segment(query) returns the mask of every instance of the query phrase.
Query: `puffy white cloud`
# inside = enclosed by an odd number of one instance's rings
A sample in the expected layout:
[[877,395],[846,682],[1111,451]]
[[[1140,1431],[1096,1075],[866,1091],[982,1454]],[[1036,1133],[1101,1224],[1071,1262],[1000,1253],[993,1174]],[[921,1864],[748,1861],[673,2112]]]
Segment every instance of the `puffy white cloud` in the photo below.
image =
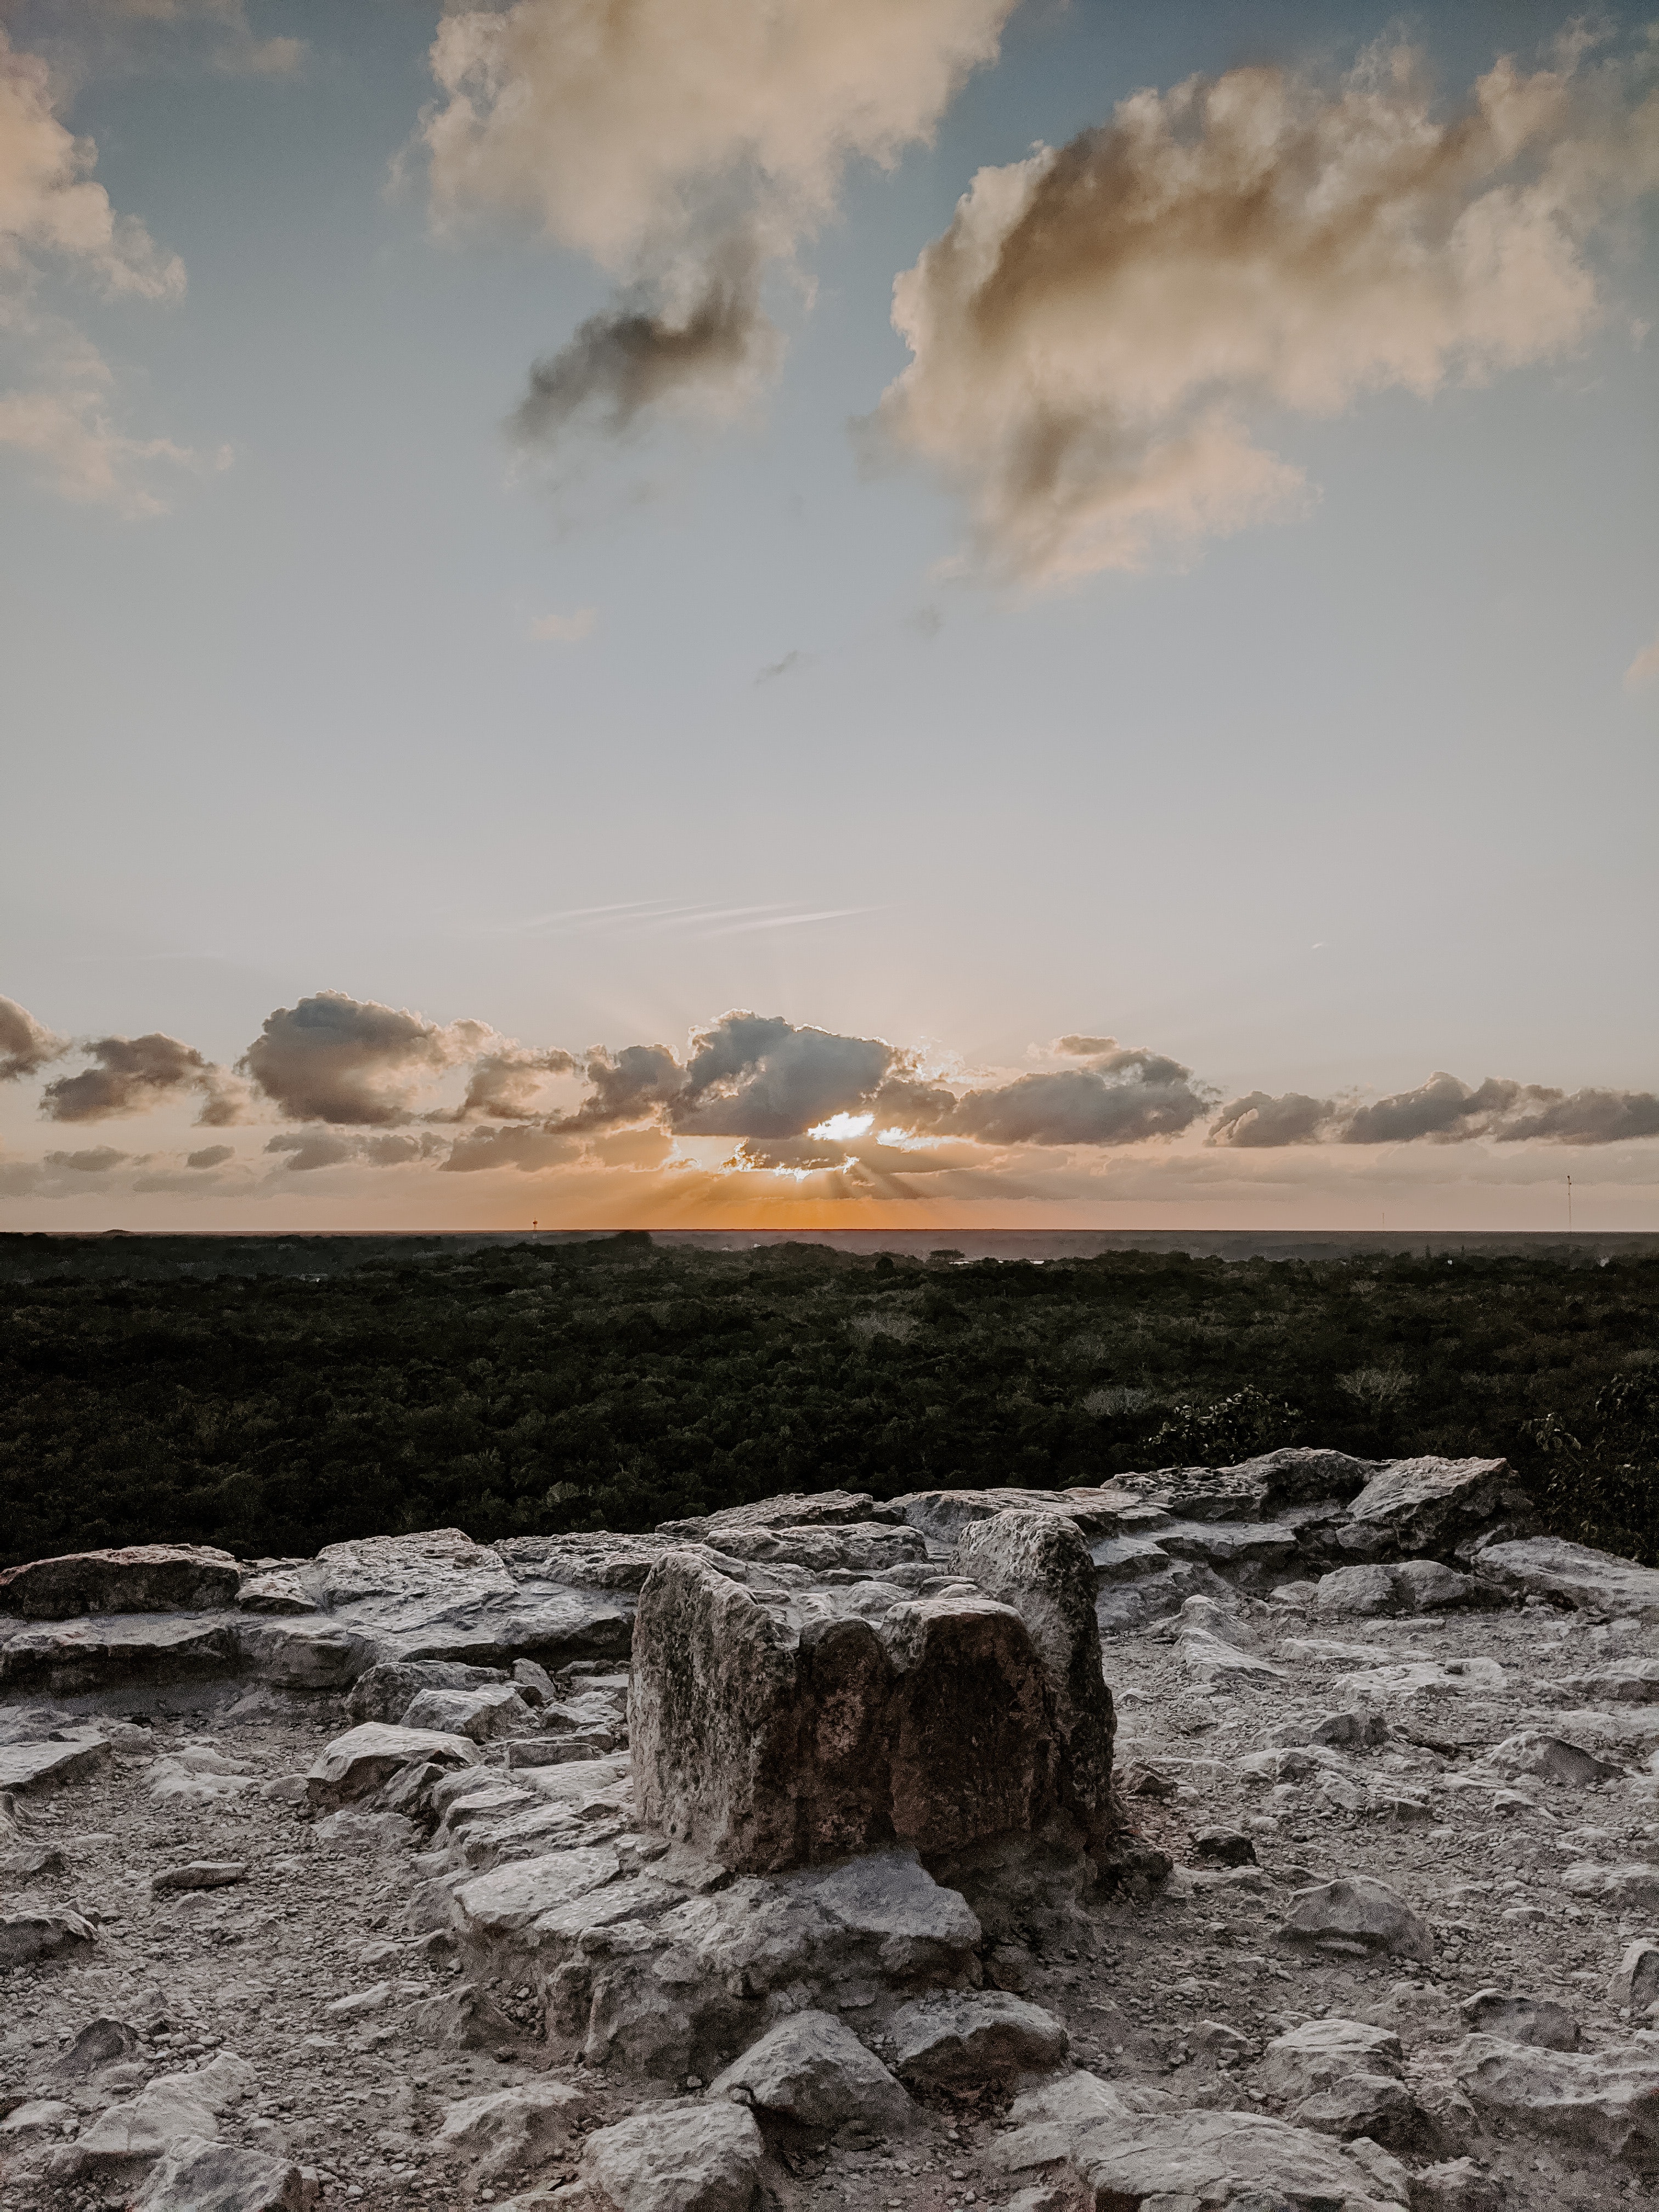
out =
[[1439,111],[1420,56],[1404,46],[1378,46],[1334,86],[1282,66],[1249,66],[1126,99],[1106,125],[975,177],[949,227],[896,282],[893,319],[914,358],[883,398],[875,424],[879,443],[936,467],[968,500],[980,558],[993,569],[1041,584],[1146,565],[1249,524],[1302,511],[1308,494],[1301,470],[1259,442],[1254,425],[1273,414],[1333,415],[1367,392],[1399,387],[1426,398],[1452,378],[1470,381],[1570,351],[1595,324],[1601,304],[1586,243],[1605,217],[1659,183],[1659,93],[1641,94],[1639,64],[1586,64],[1581,38],[1531,74],[1500,59],[1455,113]]
[[514,0],[504,7],[450,6],[431,50],[431,67],[442,96],[422,122],[434,216],[442,228],[489,210],[523,216],[629,285],[614,309],[589,320],[560,354],[537,367],[517,426],[526,441],[552,439],[579,416],[623,428],[641,410],[678,394],[727,407],[772,366],[778,343],[759,300],[765,267],[787,259],[833,210],[846,164],[856,157],[890,166],[908,143],[927,138],[968,72],[994,57],[1011,0]]

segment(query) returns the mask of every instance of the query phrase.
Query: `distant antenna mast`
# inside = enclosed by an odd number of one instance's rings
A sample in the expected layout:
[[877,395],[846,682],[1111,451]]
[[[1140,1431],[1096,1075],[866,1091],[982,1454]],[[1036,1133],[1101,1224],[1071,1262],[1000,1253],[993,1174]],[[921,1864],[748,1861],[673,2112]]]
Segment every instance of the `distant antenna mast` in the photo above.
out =
[[1572,1234],[1572,1212],[1571,1179],[1570,1174],[1566,1177],[1567,1203],[1567,1222],[1569,1237]]

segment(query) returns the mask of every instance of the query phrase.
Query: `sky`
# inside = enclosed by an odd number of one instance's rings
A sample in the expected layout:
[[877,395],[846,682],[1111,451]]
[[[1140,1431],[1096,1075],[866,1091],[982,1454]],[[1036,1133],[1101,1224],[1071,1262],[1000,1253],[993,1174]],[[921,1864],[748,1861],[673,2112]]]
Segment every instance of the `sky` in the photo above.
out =
[[1565,1229],[1619,1230],[1659,1225],[1659,24],[1650,14],[1462,0],[1431,10],[1034,0],[0,0],[0,1227],[21,1230],[607,1226]]

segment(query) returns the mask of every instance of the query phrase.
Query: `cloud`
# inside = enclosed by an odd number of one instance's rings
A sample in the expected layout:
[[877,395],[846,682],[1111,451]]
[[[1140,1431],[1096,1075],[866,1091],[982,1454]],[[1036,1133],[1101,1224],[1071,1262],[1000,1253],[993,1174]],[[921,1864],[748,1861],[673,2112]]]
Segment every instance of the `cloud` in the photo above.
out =
[[764,665],[759,670],[755,679],[756,685],[760,685],[779,679],[803,665],[805,657],[799,648],[788,651],[775,663]]
[[1007,1084],[967,1090],[953,1099],[946,1110],[921,1125],[994,1146],[1115,1146],[1176,1135],[1203,1116],[1208,1095],[1193,1082],[1193,1072],[1172,1059],[1139,1048],[1120,1048],[1114,1038],[1073,1037],[1060,1039],[1055,1049],[1085,1059],[1085,1066],[1024,1075]]
[[574,1055],[558,1048],[538,1052],[504,1040],[474,1060],[465,1097],[452,1115],[436,1111],[426,1117],[434,1121],[465,1121],[476,1115],[501,1120],[528,1120],[536,1117],[538,1095],[547,1077],[582,1073],[583,1062]]
[[441,1141],[429,1134],[405,1133],[373,1136],[342,1135],[333,1129],[325,1128],[278,1133],[269,1139],[264,1149],[267,1155],[287,1155],[286,1168],[291,1171],[305,1172],[347,1163],[358,1163],[378,1168],[399,1167],[432,1160],[446,1152]]
[[532,641],[545,641],[580,642],[592,634],[599,623],[598,610],[590,606],[580,609],[569,615],[551,613],[533,621],[529,624],[528,635]]
[[441,1172],[466,1172],[509,1167],[526,1173],[567,1163],[579,1156],[582,1148],[579,1138],[538,1125],[488,1130],[474,1130],[456,1139],[440,1167]]
[[200,1126],[229,1126],[246,1118],[246,1098],[242,1086],[224,1069],[207,1060],[198,1050],[159,1031],[134,1038],[110,1036],[76,1046],[95,1064],[76,1075],[59,1078],[45,1086],[40,1109],[47,1119],[59,1122],[84,1122],[145,1111],[193,1090],[203,1101],[196,1120]]
[[1583,65],[1578,38],[1549,67],[1528,74],[1500,59],[1455,113],[1438,113],[1420,55],[1403,46],[1376,46],[1334,85],[1280,66],[1249,66],[1126,99],[1107,124],[975,177],[949,227],[895,283],[893,322],[913,354],[866,428],[875,448],[929,464],[966,499],[980,562],[1030,584],[1052,584],[1182,555],[1204,539],[1306,510],[1304,473],[1258,441],[1255,426],[1273,415],[1334,416],[1368,392],[1401,388],[1418,396],[1571,352],[1599,320],[1601,300],[1585,246],[1604,219],[1659,183],[1659,93],[1638,98],[1637,64]]
[[489,1047],[496,1040],[486,1024],[465,1020],[441,1027],[413,1012],[325,990],[270,1014],[238,1066],[287,1120],[365,1127],[396,1125],[412,1118],[417,1086]]
[[1267,1148],[1317,1141],[1359,1146],[1540,1141],[1577,1146],[1599,1146],[1659,1136],[1659,1096],[1650,1092],[1587,1088],[1571,1093],[1550,1087],[1490,1078],[1474,1089],[1446,1072],[1437,1072],[1413,1091],[1388,1096],[1368,1104],[1314,1099],[1294,1092],[1276,1098],[1257,1091],[1223,1106],[1206,1139],[1211,1146]]
[[854,1110],[872,1099],[884,1075],[902,1056],[881,1040],[846,1036],[811,1028],[796,1028],[785,1020],[734,1011],[694,1036],[682,1088],[669,1103],[669,1120],[678,1133],[765,1138],[797,1136],[837,1113]]
[[205,57],[210,66],[220,74],[282,77],[295,73],[309,51],[305,40],[284,35],[259,39],[248,20],[246,0],[94,0],[94,4],[118,22],[134,27],[155,27],[173,31],[199,29],[206,35]]
[[234,1148],[225,1145],[216,1145],[190,1152],[186,1158],[186,1168],[194,1170],[208,1170],[216,1168],[234,1157]]
[[1633,693],[1659,679],[1659,636],[1637,654],[1626,672],[1624,682],[1626,690]]
[[1223,1105],[1206,1140],[1211,1146],[1267,1149],[1317,1141],[1335,1113],[1334,1103],[1291,1092],[1276,1097],[1257,1090]]
[[526,217],[623,283],[622,297],[536,368],[514,428],[525,444],[556,442],[579,418],[611,434],[627,429],[642,411],[673,399],[728,412],[775,364],[781,344],[761,303],[764,270],[787,264],[835,210],[845,167],[854,158],[890,167],[906,146],[928,137],[967,74],[994,58],[1012,0],[772,0],[764,9],[700,0],[514,0],[505,7],[450,7],[430,52],[441,98],[422,122],[434,219],[442,229],[489,210]]
[[106,1174],[134,1156],[108,1146],[71,1152],[52,1151],[44,1155],[43,1165],[78,1174]]
[[38,1073],[40,1068],[64,1056],[70,1049],[70,1042],[42,1026],[21,1005],[0,994],[0,1082],[17,1080]]
[[117,213],[104,186],[94,180],[95,144],[72,133],[60,115],[64,86],[40,55],[17,52],[0,27],[0,447],[25,457],[58,494],[77,501],[101,503],[128,517],[161,513],[166,501],[152,483],[156,466],[199,471],[222,465],[228,455],[202,456],[166,438],[131,436],[116,419],[114,377],[96,348],[72,322],[40,306],[38,295],[48,279],[67,278],[90,284],[105,295],[165,303],[178,301],[186,287],[183,262],[158,247],[141,220]]

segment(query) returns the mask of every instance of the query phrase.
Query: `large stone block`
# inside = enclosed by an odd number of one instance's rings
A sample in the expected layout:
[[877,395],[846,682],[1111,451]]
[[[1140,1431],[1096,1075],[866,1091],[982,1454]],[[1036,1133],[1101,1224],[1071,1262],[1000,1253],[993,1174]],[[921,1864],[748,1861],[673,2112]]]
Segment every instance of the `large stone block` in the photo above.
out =
[[140,1545],[118,1549],[98,1550],[33,1561],[0,1571],[0,1611],[34,1620],[65,1620],[77,1615],[210,1610],[234,1604],[241,1574],[232,1554],[208,1547]]
[[1089,1547],[1072,1521],[1051,1515],[1007,1510],[964,1528],[951,1554],[951,1568],[1019,1613],[1042,1662],[1053,1694],[1060,1796],[1092,1840],[1103,1840],[1111,1826],[1109,1793],[1115,1723],[1112,1699],[1104,1679],[1096,1609],[1097,1571]]
[[641,1592],[629,1709],[638,1809],[642,1820],[704,1850],[733,1869],[761,1872],[834,1859],[900,1841],[930,1854],[1042,1822],[1056,1804],[1054,1697],[1029,1630],[1015,1608],[984,1597],[945,1597],[895,1604],[879,1624],[737,1577],[744,1570],[699,1547],[662,1559]]

